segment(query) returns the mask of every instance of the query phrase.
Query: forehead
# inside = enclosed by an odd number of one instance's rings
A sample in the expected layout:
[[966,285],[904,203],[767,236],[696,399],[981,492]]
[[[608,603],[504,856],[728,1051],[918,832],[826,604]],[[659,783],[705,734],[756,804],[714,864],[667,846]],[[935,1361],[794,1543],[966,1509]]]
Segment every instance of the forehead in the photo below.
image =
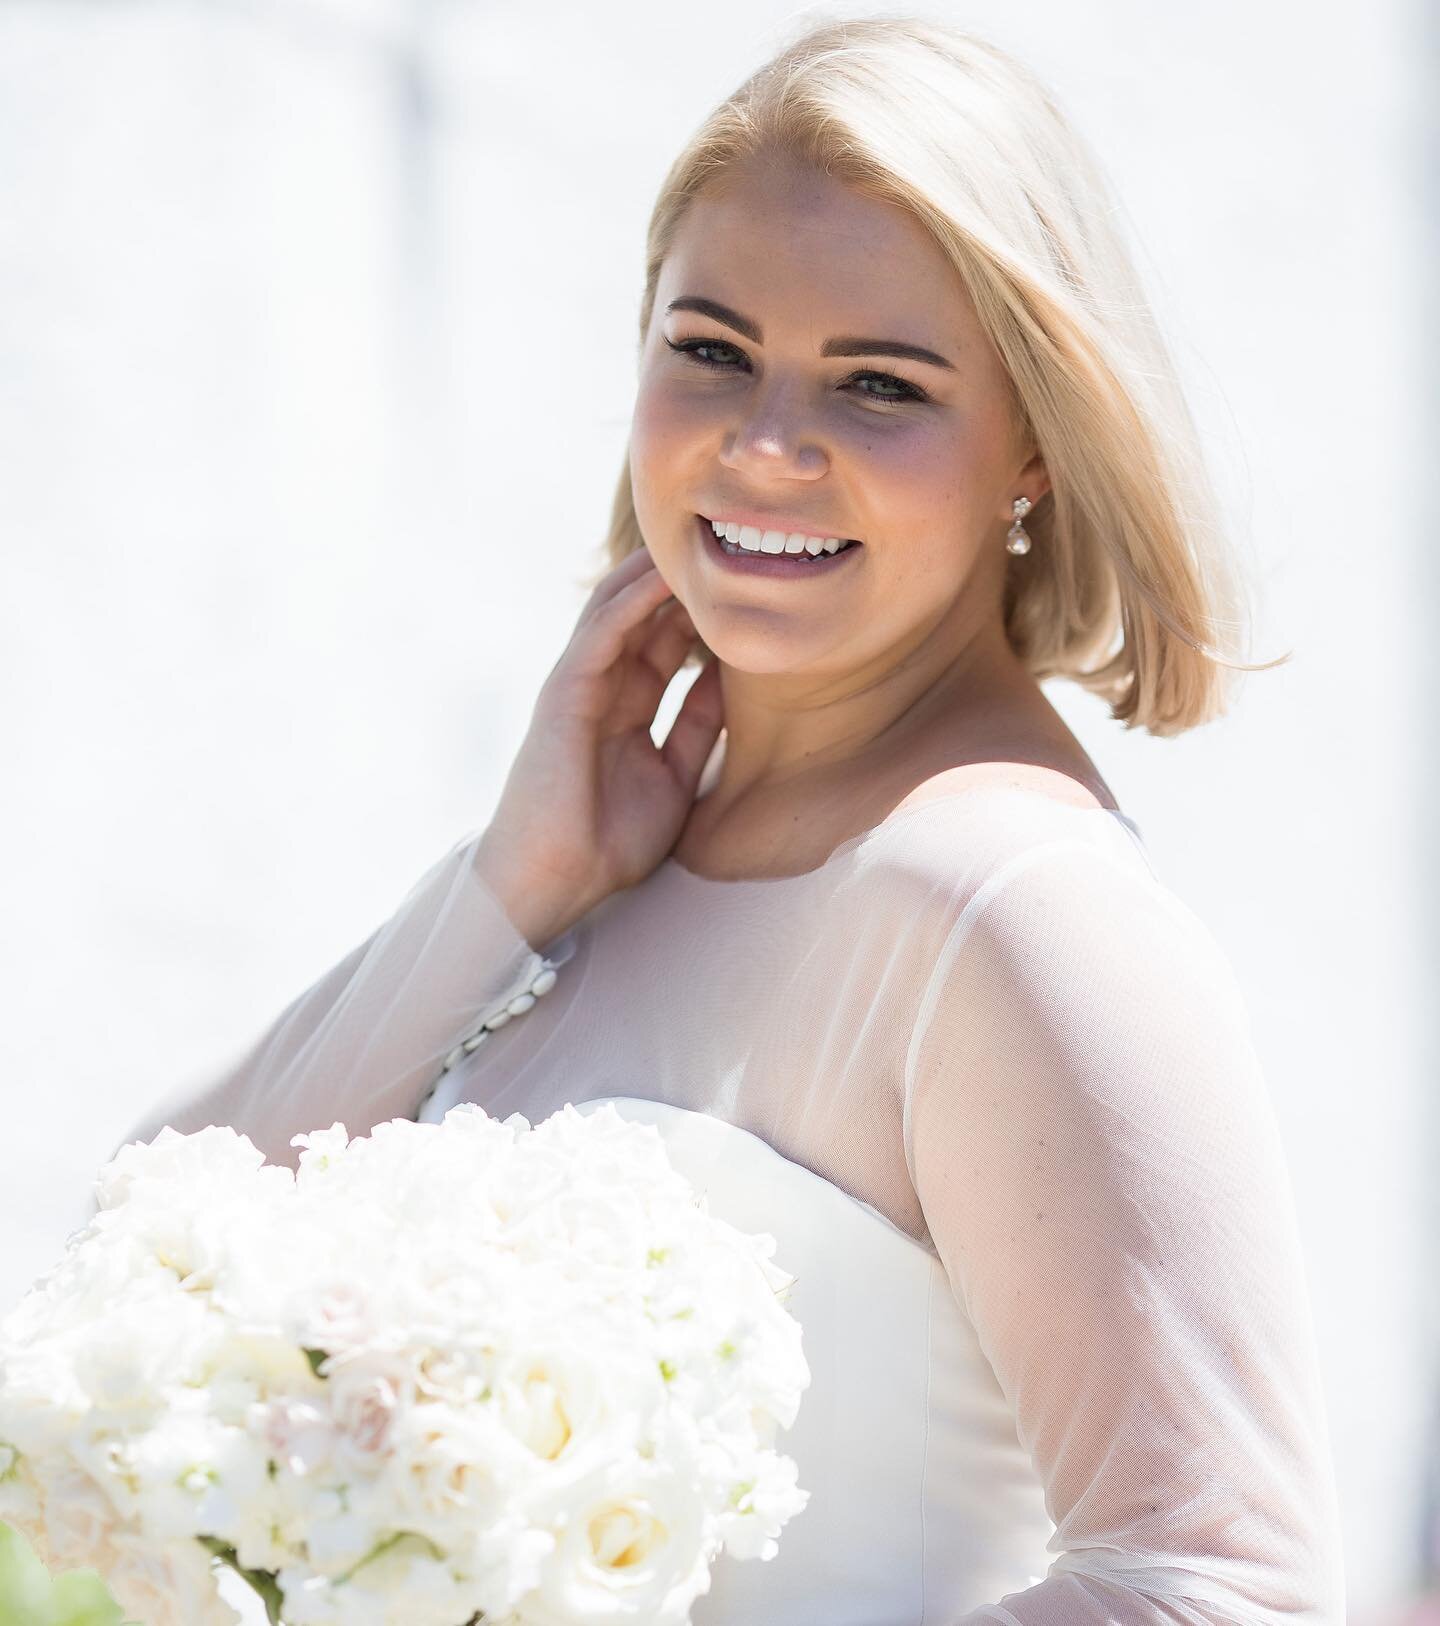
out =
[[907,210],[859,191],[816,168],[789,161],[755,161],[728,171],[690,203],[660,275],[664,293],[704,292],[761,320],[781,323],[807,318],[853,332],[881,331],[852,323],[890,321],[883,331],[901,336],[898,322],[920,329],[902,336],[949,351],[975,335],[979,326],[962,280],[930,233]]

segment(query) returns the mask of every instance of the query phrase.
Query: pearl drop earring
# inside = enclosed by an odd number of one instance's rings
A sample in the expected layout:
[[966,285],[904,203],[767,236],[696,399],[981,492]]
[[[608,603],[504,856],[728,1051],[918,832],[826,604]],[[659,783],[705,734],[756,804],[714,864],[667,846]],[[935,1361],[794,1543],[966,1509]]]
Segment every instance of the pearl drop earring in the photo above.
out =
[[1027,497],[1022,496],[1015,499],[1013,505],[1014,520],[1007,534],[1006,550],[1013,554],[1020,555],[1028,552],[1031,544],[1030,537],[1023,527],[1022,520],[1034,505]]

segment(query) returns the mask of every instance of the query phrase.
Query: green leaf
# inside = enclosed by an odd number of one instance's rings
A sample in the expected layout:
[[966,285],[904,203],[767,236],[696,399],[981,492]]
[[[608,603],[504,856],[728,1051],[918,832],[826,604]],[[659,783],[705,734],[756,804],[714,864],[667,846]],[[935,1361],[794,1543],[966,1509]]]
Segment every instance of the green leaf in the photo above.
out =
[[125,1621],[121,1610],[96,1570],[88,1568],[64,1572],[52,1579],[31,1545],[19,1531],[0,1521],[0,1620],[7,1626],[139,1626]]
[[270,1626],[283,1626],[280,1611],[283,1605],[283,1596],[273,1572],[255,1569],[245,1569],[240,1565],[235,1548],[215,1537],[201,1536],[197,1538],[203,1546],[227,1565],[251,1587],[263,1601]]
[[46,1626],[51,1585],[48,1572],[28,1541],[10,1525],[0,1522],[0,1618],[10,1626]]
[[124,1626],[122,1609],[114,1600],[100,1575],[93,1569],[79,1569],[60,1574],[52,1582],[48,1626]]

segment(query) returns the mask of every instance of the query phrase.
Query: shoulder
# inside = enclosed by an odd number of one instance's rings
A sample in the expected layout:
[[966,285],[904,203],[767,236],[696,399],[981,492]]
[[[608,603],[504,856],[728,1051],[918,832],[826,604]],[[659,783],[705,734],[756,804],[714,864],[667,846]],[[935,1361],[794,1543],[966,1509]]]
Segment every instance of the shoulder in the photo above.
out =
[[864,850],[865,867],[880,887],[891,889],[916,906],[936,911],[950,923],[983,892],[1032,861],[1043,850],[1058,848],[1095,851],[1155,882],[1156,877],[1137,830],[1125,815],[1067,773],[1023,763],[987,762],[949,768],[916,785],[869,835]]
[[1026,792],[1062,806],[1100,808],[1114,805],[1102,796],[1100,789],[1085,782],[1077,775],[1032,762],[1008,761],[985,761],[957,764],[927,777],[902,799],[895,812],[966,793],[998,790]]
[[1267,1102],[1248,1007],[1231,961],[1205,923],[1177,894],[1138,867],[1082,842],[1056,841],[1019,853],[976,890],[928,955],[928,973],[918,995],[906,1058],[906,1096],[990,1106],[1019,1120],[1070,1124],[1087,1157],[1101,1158],[1099,1143],[1120,1136],[1151,1143],[1224,1124],[1239,1125]]
[[927,977],[917,1005],[916,1038],[941,1036],[942,1049],[954,1050],[957,1032],[982,1036],[998,1051],[1008,1047],[1032,1069],[1042,1056],[1055,1079],[1100,1098],[1111,1084],[1123,1094],[1159,1077],[1229,1079],[1221,1091],[1252,1089],[1251,1017],[1231,960],[1202,918],[1143,864],[1089,840],[1058,838],[1022,849],[994,868],[952,912],[945,932],[931,939]]
[[1206,988],[1222,1005],[1234,1003],[1240,996],[1229,959],[1203,919],[1157,873],[1133,822],[1062,773],[1015,764],[985,764],[947,771],[922,784],[877,828],[863,855],[872,897],[901,910],[924,963],[941,982],[962,951],[967,962],[1000,976],[1023,977],[1031,991],[1079,986],[1127,991],[1135,1000]]

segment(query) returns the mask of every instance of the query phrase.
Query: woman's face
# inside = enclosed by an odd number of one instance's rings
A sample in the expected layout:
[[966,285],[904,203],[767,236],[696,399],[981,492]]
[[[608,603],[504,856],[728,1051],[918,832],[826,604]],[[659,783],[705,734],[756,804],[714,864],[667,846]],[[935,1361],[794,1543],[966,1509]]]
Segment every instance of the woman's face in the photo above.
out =
[[[692,203],[662,270],[643,352],[630,441],[630,471],[638,522],[655,564],[718,659],[738,670],[860,684],[909,658],[942,661],[1001,633],[1001,600],[1013,499],[1024,493],[1035,503],[1047,488],[1043,465],[1014,443],[1005,374],[959,277],[923,228],[901,209],[859,194],[817,170],[793,165],[736,170]],[[861,542],[827,566],[788,562],[781,576],[728,567],[716,556],[710,519]],[[902,345],[933,353],[933,360],[902,352]]]

